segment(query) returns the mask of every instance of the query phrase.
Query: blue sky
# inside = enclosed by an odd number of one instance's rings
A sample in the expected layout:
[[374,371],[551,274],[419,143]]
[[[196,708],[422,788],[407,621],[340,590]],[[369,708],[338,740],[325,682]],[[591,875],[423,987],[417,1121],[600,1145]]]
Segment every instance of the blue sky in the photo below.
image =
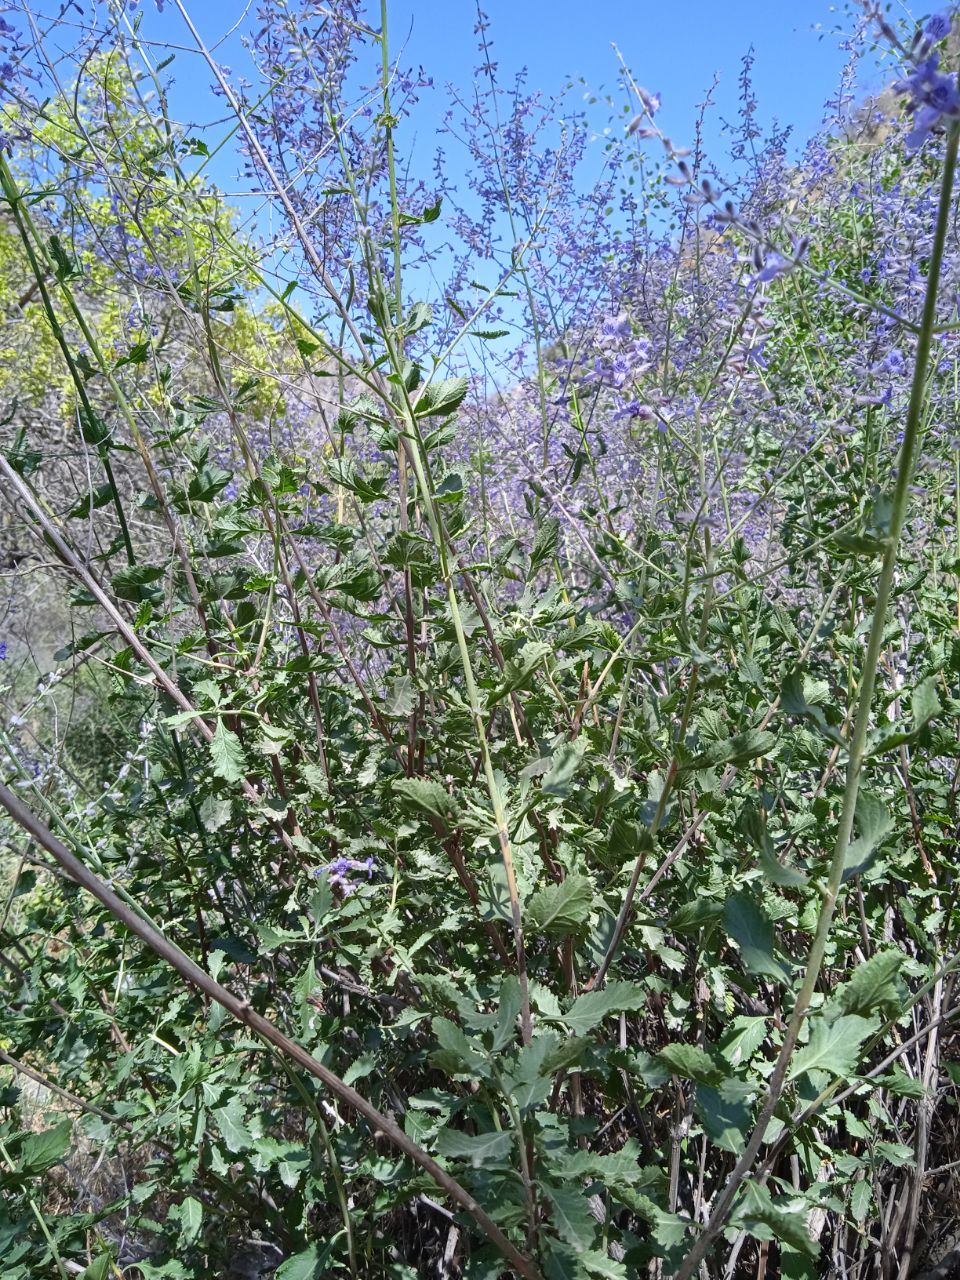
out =
[[[618,65],[611,43],[615,40],[642,85],[663,95],[662,125],[678,144],[688,140],[698,104],[716,72],[721,78],[707,141],[716,145],[720,119],[736,116],[740,59],[753,45],[755,86],[761,122],[791,122],[799,143],[817,129],[825,102],[835,89],[844,59],[833,31],[842,15],[825,0],[733,0],[723,5],[708,0],[484,0],[503,83],[524,65],[529,71],[528,87],[551,92],[570,78],[584,78],[588,91],[614,90]],[[390,0],[390,45],[405,64],[421,64],[437,83],[434,91],[425,90],[413,121],[406,126],[408,143],[415,132],[418,154],[430,155],[445,103],[444,82],[469,85],[478,59],[473,31],[476,10],[472,0]],[[209,75],[183,53],[169,70],[175,80],[172,103],[181,119],[204,123],[222,115],[222,104],[209,94]],[[206,41],[212,45],[237,23],[241,32],[251,24],[252,10],[238,0],[193,0],[188,9]],[[187,44],[190,38],[169,0],[161,16],[144,0],[142,32],[149,39]],[[218,57],[239,75],[249,68],[249,59],[236,33],[217,47]],[[229,150],[212,171],[224,186],[230,182]],[[370,25],[379,25],[379,4],[371,5]]]
[[[615,42],[640,83],[663,98],[658,124],[681,147],[691,140],[698,105],[716,75],[719,80],[705,134],[707,154],[724,171],[727,145],[720,122],[737,118],[741,58],[753,46],[753,88],[758,102],[758,121],[765,132],[775,120],[792,125],[796,151],[820,127],[826,101],[835,94],[844,60],[836,28],[850,26],[851,16],[825,0],[697,0],[483,0],[501,85],[508,86],[517,71],[527,68],[526,88],[551,94],[570,80],[582,80],[570,102],[583,107],[590,96],[617,93],[618,61],[611,42]],[[403,123],[397,139],[400,157],[415,156],[411,170],[429,180],[435,146],[443,141],[448,158],[448,174],[468,208],[471,203],[462,174],[463,154],[438,132],[448,103],[447,82],[469,91],[478,61],[475,0],[389,0],[390,53],[404,67],[421,65],[436,83],[423,91],[411,118]],[[159,61],[172,49],[177,53],[164,75],[172,77],[170,98],[173,115],[212,146],[231,128],[224,102],[210,91],[211,73],[192,49],[192,38],[171,0],[159,14],[152,0],[140,0],[140,35]],[[203,39],[234,77],[254,78],[252,61],[241,36],[256,23],[256,0],[184,0]],[[237,174],[238,154],[231,142],[216,157],[206,172],[241,210],[244,230],[271,235],[262,194]],[[76,41],[72,18],[50,30],[48,42],[68,51]],[[75,0],[102,23],[108,16],[102,0]],[[62,0],[28,0],[36,13],[55,15]],[[591,123],[599,130],[609,119],[607,108],[591,108]],[[369,0],[369,25],[379,28],[380,0]],[[595,154],[599,172],[604,142],[598,137]],[[370,49],[370,71],[377,55]]]

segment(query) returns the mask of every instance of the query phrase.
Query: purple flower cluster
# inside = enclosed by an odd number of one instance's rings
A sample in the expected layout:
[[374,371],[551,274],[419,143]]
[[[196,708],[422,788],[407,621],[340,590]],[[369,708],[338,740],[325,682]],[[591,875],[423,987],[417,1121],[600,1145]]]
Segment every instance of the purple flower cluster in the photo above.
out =
[[322,867],[316,869],[313,873],[315,877],[326,876],[331,884],[340,888],[344,895],[349,895],[358,887],[350,877],[352,873],[366,871],[368,882],[371,878],[376,864],[373,856],[369,855],[366,859],[361,860],[343,857],[334,860]]
[[907,76],[895,86],[898,92],[909,96],[909,108],[913,114],[913,127],[906,140],[909,149],[919,149],[935,129],[942,125],[945,119],[960,120],[960,93],[955,75],[941,71],[939,53],[933,48],[950,33],[952,20],[946,13],[932,16],[915,41],[908,55],[913,65]]

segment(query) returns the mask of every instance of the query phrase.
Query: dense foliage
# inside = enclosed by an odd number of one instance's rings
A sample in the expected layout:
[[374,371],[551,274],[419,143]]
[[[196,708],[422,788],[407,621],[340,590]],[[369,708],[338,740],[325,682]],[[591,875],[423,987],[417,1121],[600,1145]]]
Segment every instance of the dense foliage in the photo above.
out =
[[[869,6],[853,16],[848,73],[820,133],[796,159],[786,132],[761,137],[747,60],[728,167],[663,135],[660,103],[625,67],[601,166],[570,103],[502,84],[482,13],[477,95],[453,91],[444,148],[466,147],[470,190],[455,190],[441,161],[428,180],[411,177],[402,146],[428,76],[393,63],[384,5],[262,2],[248,40],[258,79],[233,79],[172,1],[198,62],[156,56],[133,7],[106,5],[65,56],[61,32],[28,7],[0,20],[1,557],[4,577],[0,749],[0,1253],[4,1277],[550,1277],[903,1277],[935,1263],[959,1229],[956,1005],[960,696],[960,236],[955,215],[960,24],[950,12],[895,31]],[[207,76],[262,209],[251,227],[208,178],[224,129],[186,133],[169,107],[178,73]],[[854,98],[857,59],[885,59],[893,91],[864,105]]]

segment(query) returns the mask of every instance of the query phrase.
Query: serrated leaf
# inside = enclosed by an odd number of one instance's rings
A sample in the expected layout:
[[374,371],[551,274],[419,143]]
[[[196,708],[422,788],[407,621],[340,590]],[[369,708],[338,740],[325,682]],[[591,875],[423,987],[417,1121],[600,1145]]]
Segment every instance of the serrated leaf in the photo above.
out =
[[875,1148],[876,1154],[896,1167],[912,1166],[915,1161],[915,1154],[913,1148],[902,1143],[881,1140],[876,1143]]
[[522,688],[546,658],[552,655],[554,651],[553,646],[541,641],[531,641],[524,644],[516,656],[505,663],[501,683],[488,696],[488,704],[492,705],[511,692]]
[[914,742],[924,729],[942,710],[938,689],[938,677],[929,675],[915,687],[911,696],[911,723],[909,728],[897,727],[878,731],[868,750],[869,755],[878,755],[904,744]]
[[478,1074],[488,1074],[488,1069],[486,1060],[478,1044],[468,1039],[460,1027],[448,1019],[441,1017],[433,1017],[432,1022],[433,1030],[442,1051],[458,1062],[462,1067]]
[[599,1024],[604,1018],[614,1013],[637,1011],[645,1007],[647,998],[645,990],[637,984],[621,981],[609,983],[600,990],[585,993],[576,998],[570,1008],[562,1017],[562,1021],[574,1034],[583,1035]]
[[850,1203],[850,1209],[851,1215],[855,1221],[862,1224],[867,1218],[873,1198],[871,1186],[865,1179],[854,1184],[851,1192]]
[[233,1098],[226,1106],[212,1109],[211,1113],[219,1129],[228,1150],[235,1153],[248,1149],[256,1144],[249,1131],[243,1104],[239,1098]]
[[230,819],[232,811],[232,799],[208,795],[204,799],[200,807],[200,821],[203,827],[204,831],[214,833],[224,827]]
[[243,749],[238,736],[220,719],[218,723],[213,738],[209,743],[209,749],[213,772],[218,776],[231,783],[240,781],[245,775],[245,765]]
[[537,527],[530,555],[530,568],[531,574],[537,573],[541,567],[555,555],[559,543],[560,531],[560,520],[556,517],[546,517]]
[[502,1163],[508,1156],[514,1145],[514,1136],[508,1131],[494,1131],[476,1136],[468,1135],[453,1129],[445,1128],[437,1136],[437,1149],[439,1154],[448,1158],[468,1160],[475,1169],[495,1163]]
[[548,769],[543,778],[541,789],[545,793],[561,797],[567,796],[570,792],[575,774],[582,758],[582,750],[576,743],[564,742],[553,755]]
[[576,1187],[558,1187],[543,1183],[542,1189],[551,1206],[551,1218],[558,1235],[578,1252],[584,1251],[593,1242],[597,1226],[586,1199],[582,1192]]
[[707,751],[693,761],[689,767],[699,768],[724,764],[745,765],[754,759],[768,755],[776,745],[777,740],[774,734],[767,731],[751,729],[719,742],[711,744]]
[[896,980],[905,957],[901,951],[889,949],[875,953],[865,962],[856,966],[850,979],[834,993],[831,1004],[836,1004],[843,1014],[868,1015],[877,1009],[893,1012],[900,1008],[900,999]]
[[462,402],[468,389],[468,381],[466,377],[459,376],[429,384],[424,388],[415,405],[414,411],[417,416],[438,416],[452,413]]
[[433,317],[433,307],[427,302],[420,301],[413,304],[410,311],[404,321],[404,330],[407,335],[413,335],[432,323]]
[[737,943],[746,969],[751,973],[783,980],[790,976],[790,970],[774,953],[774,932],[772,923],[756,901],[748,893],[734,894],[728,899],[724,909],[724,925],[727,932]]
[[579,1261],[584,1270],[591,1276],[600,1277],[600,1280],[630,1280],[629,1272],[624,1264],[611,1258],[605,1253],[598,1250],[589,1250],[579,1255]]
[[884,804],[878,797],[861,789],[858,796],[856,807],[856,822],[860,833],[857,839],[848,845],[843,875],[843,882],[866,871],[875,863],[881,843],[893,827],[894,821]]
[[307,1249],[288,1259],[273,1273],[273,1280],[317,1280],[327,1273],[327,1264],[339,1237],[338,1235],[323,1244],[317,1243],[311,1244]]
[[44,1172],[58,1163],[64,1158],[70,1146],[72,1127],[70,1120],[63,1120],[53,1127],[38,1133],[30,1133],[23,1141],[19,1151],[18,1172],[28,1176],[35,1176]]
[[739,1225],[758,1238],[771,1238],[767,1232],[759,1232],[755,1229],[761,1224],[766,1227],[775,1239],[786,1243],[806,1255],[816,1257],[820,1251],[819,1242],[813,1240],[807,1226],[807,1215],[809,1210],[806,1206],[798,1211],[788,1209],[772,1199],[768,1190],[755,1182],[747,1182],[736,1215]]
[[764,1041],[766,1034],[766,1019],[761,1016],[740,1015],[734,1019],[721,1039],[719,1048],[722,1055],[734,1067],[749,1061],[752,1056]]
[[203,1205],[192,1196],[187,1196],[178,1207],[178,1218],[181,1225],[180,1237],[183,1243],[189,1244],[196,1240],[201,1230],[203,1215]]
[[592,883],[589,878],[578,874],[568,874],[562,883],[548,885],[533,894],[527,903],[526,918],[531,929],[541,932],[564,935],[575,933],[588,921],[592,905]]
[[538,1106],[547,1099],[552,1091],[553,1081],[549,1058],[560,1042],[554,1033],[539,1034],[532,1042],[521,1049],[516,1059],[516,1064],[510,1073],[504,1076],[504,1086],[514,1099],[522,1112]]
[[751,1109],[744,1099],[727,1091],[700,1085],[696,1091],[696,1109],[707,1136],[715,1146],[734,1155],[740,1155],[743,1150],[752,1115]]
[[854,1074],[858,1063],[860,1046],[875,1027],[875,1021],[854,1015],[846,1015],[829,1022],[820,1017],[813,1021],[808,1043],[797,1051],[791,1064],[788,1078],[793,1079],[808,1071],[819,1070],[844,1079]]
[[819,705],[807,701],[802,673],[794,670],[784,679],[781,691],[781,710],[787,714],[805,718],[817,728],[823,735],[836,744],[842,744],[842,736],[839,731],[827,721],[825,713]]
[[718,1063],[703,1049],[696,1045],[680,1042],[664,1046],[656,1056],[673,1074],[706,1085],[716,1085],[725,1078],[726,1072],[723,1065]]
[[498,1053],[514,1040],[517,1027],[517,1019],[522,1005],[520,985],[518,979],[510,974],[504,981],[501,987],[497,1024],[494,1034],[492,1049]]
[[449,823],[456,816],[457,810],[456,802],[441,784],[432,779],[418,778],[401,778],[395,780],[392,785],[393,790],[415,807]]
[[409,675],[404,675],[393,682],[388,693],[385,706],[386,714],[391,717],[406,717],[410,715],[416,705],[417,697],[417,691],[412,679]]

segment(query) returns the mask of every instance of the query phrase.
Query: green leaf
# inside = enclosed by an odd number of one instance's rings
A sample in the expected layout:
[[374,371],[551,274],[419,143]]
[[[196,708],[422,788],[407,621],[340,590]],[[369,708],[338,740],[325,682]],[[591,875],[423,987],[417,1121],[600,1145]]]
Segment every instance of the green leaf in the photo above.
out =
[[181,1239],[185,1244],[190,1244],[198,1237],[202,1225],[203,1213],[203,1206],[199,1201],[189,1195],[178,1207],[179,1211],[178,1216],[181,1226]]
[[191,479],[187,491],[187,498],[191,501],[201,503],[208,503],[213,501],[217,495],[225,489],[232,479],[232,473],[216,464],[208,463],[200,467],[196,473]]
[[413,304],[410,311],[404,321],[403,327],[406,334],[413,335],[429,325],[433,319],[433,307],[428,303],[420,301]]
[[556,1035],[548,1033],[538,1035],[531,1043],[523,1047],[517,1056],[515,1069],[504,1077],[504,1086],[514,1099],[521,1111],[526,1111],[543,1103],[552,1093],[553,1081],[549,1063],[550,1055],[560,1042]]
[[464,398],[468,389],[468,381],[466,377],[459,376],[426,385],[413,408],[417,417],[446,415],[455,411]]
[[514,1040],[516,1034],[517,1022],[522,1002],[519,981],[515,976],[509,975],[505,979],[501,987],[497,1026],[494,1035],[492,1048],[494,1052],[499,1052]]
[[781,690],[781,710],[787,714],[803,717],[815,726],[823,735],[836,744],[842,745],[843,740],[840,731],[828,722],[824,711],[819,705],[807,701],[802,673],[794,670],[784,680]]
[[235,1097],[226,1106],[212,1109],[211,1113],[219,1129],[228,1150],[235,1153],[251,1148],[255,1145],[255,1141],[249,1131],[243,1104],[239,1098]]
[[872,1190],[869,1182],[864,1179],[855,1183],[852,1189],[850,1199],[850,1209],[851,1215],[856,1222],[861,1224],[865,1222],[868,1215],[873,1198]]
[[745,893],[730,896],[724,910],[724,923],[727,933],[737,942],[746,969],[751,973],[783,980],[790,977],[789,967],[774,955],[774,930],[770,919],[751,896]]
[[897,983],[897,978],[904,959],[903,953],[897,950],[889,949],[875,953],[865,962],[856,966],[850,979],[834,992],[830,1003],[837,1006],[843,1014],[857,1014],[865,1016],[877,1010],[892,1014],[898,1012],[901,1006],[901,1001]]
[[523,645],[515,657],[505,663],[501,682],[488,696],[488,703],[491,705],[511,692],[526,686],[531,677],[538,669],[546,658],[554,654],[554,646],[541,641],[529,641]]
[[576,998],[570,1008],[562,1017],[564,1024],[575,1034],[585,1034],[600,1023],[604,1018],[614,1013],[629,1012],[643,1009],[646,1005],[646,991],[638,984],[619,981],[609,983],[600,990],[585,993]]
[[219,720],[213,738],[209,744],[209,748],[213,772],[218,776],[231,783],[240,781],[245,775],[245,764],[242,746],[236,734],[226,726],[223,720]]
[[902,1143],[893,1142],[881,1140],[876,1143],[875,1148],[876,1154],[896,1167],[913,1166],[915,1159],[914,1149]]
[[911,726],[907,729],[895,726],[891,729],[877,731],[867,751],[870,756],[881,754],[903,744],[914,742],[927,726],[942,710],[938,689],[938,677],[931,675],[918,683],[911,694]]
[[417,699],[417,690],[410,676],[404,675],[392,683],[386,701],[385,710],[387,715],[391,717],[408,717],[414,709]]
[[854,1015],[846,1015],[829,1022],[821,1017],[813,1020],[808,1043],[797,1051],[791,1064],[788,1079],[794,1079],[808,1071],[819,1070],[844,1079],[854,1074],[858,1063],[860,1046],[875,1027],[874,1021]]
[[431,779],[417,778],[399,778],[392,783],[392,789],[411,805],[441,819],[448,824],[456,819],[458,810],[454,799],[441,784]]
[[548,885],[533,894],[527,904],[526,917],[531,928],[540,932],[565,935],[577,933],[588,920],[592,905],[592,882],[588,877],[577,874],[568,874],[562,883]]
[[440,1130],[437,1139],[437,1149],[439,1154],[448,1158],[468,1160],[475,1169],[493,1163],[502,1163],[509,1154],[514,1145],[514,1135],[508,1131],[495,1131],[475,1136],[468,1135],[450,1128]]
[[200,807],[200,820],[204,831],[214,833],[223,828],[231,818],[232,810],[232,798],[220,798],[209,794],[204,799]]
[[751,729],[719,742],[711,744],[705,753],[694,760],[689,767],[699,768],[724,764],[745,765],[754,759],[768,755],[776,745],[777,740],[774,734],[767,731]]
[[705,1131],[711,1142],[720,1149],[738,1156],[742,1153],[752,1115],[751,1107],[733,1089],[716,1089],[700,1085],[696,1092],[696,1109]]
[[545,793],[562,797],[567,796],[571,790],[573,779],[582,758],[582,750],[576,743],[564,742],[552,756],[550,766],[542,781],[541,788]]
[[716,1085],[725,1078],[726,1072],[723,1064],[719,1064],[703,1049],[696,1045],[681,1042],[664,1046],[656,1056],[675,1075],[707,1085]]
[[577,1187],[558,1187],[542,1183],[542,1189],[551,1206],[551,1218],[558,1235],[578,1252],[582,1252],[593,1242],[598,1225],[582,1192]]
[[78,1280],[108,1280],[115,1274],[112,1255],[108,1252],[102,1254],[80,1273]]
[[752,1181],[746,1183],[736,1216],[739,1225],[760,1240],[772,1238],[786,1243],[808,1256],[817,1257],[820,1251],[819,1242],[813,1240],[807,1227],[808,1205],[796,1211],[782,1207],[782,1201],[775,1202],[766,1188]]
[[273,1280],[317,1280],[328,1273],[327,1264],[339,1237],[339,1234],[323,1244],[317,1243],[311,1244],[308,1248],[285,1261],[273,1274]]
[[559,543],[560,533],[560,522],[558,517],[546,517],[537,527],[530,555],[530,570],[531,576],[537,573],[543,565],[554,557]]
[[764,1041],[766,1034],[766,1019],[761,1016],[740,1015],[734,1019],[720,1040],[720,1052],[734,1068],[748,1061]]
[[460,1027],[448,1019],[441,1017],[433,1017],[432,1022],[433,1030],[444,1054],[455,1063],[454,1072],[462,1067],[476,1074],[488,1075],[489,1071],[485,1055],[481,1052],[478,1044],[468,1039]]
[[938,692],[938,677],[930,675],[923,680],[914,689],[911,698],[911,708],[913,720],[913,731],[916,735],[939,714],[942,708]]
[[38,1133],[31,1133],[24,1140],[20,1148],[18,1163],[20,1173],[27,1176],[35,1176],[45,1171],[63,1160],[70,1146],[72,1127],[70,1120],[63,1120],[53,1127]]
[[630,1275],[624,1264],[611,1258],[605,1253],[595,1250],[583,1252],[579,1257],[579,1261],[582,1267],[592,1276],[598,1277],[602,1280],[630,1280]]
[[138,564],[125,567],[116,571],[111,578],[111,586],[118,598],[134,602],[138,602],[145,597],[144,588],[163,577],[166,571],[164,566]]
[[107,505],[113,499],[113,487],[108,483],[104,483],[87,492],[75,506],[69,510],[67,514],[68,518],[85,518],[94,510],[99,509]]
[[844,882],[866,871],[875,863],[881,843],[894,826],[894,820],[881,800],[871,793],[861,790],[858,796],[856,808],[856,821],[860,833],[858,838],[848,846],[843,875]]

